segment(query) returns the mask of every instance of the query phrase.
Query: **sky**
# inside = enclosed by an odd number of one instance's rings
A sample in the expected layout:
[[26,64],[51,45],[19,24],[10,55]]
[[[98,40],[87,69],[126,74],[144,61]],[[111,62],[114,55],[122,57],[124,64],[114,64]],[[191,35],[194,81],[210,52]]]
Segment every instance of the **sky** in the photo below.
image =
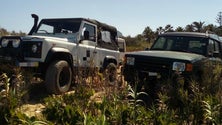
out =
[[142,33],[148,25],[154,32],[160,26],[164,27],[168,24],[171,24],[175,29],[179,26],[184,27],[189,24],[195,21],[199,21],[204,22],[205,25],[210,24],[219,25],[216,21],[217,14],[222,11],[222,0],[155,0],[1,0],[0,19],[0,27],[8,30],[9,31],[13,31],[13,30],[17,32],[21,31],[27,33],[29,32],[33,24],[33,19],[31,18],[31,14],[34,13],[38,15],[40,19],[47,18],[74,18],[79,17],[95,19],[101,22],[114,26],[125,36],[135,36]]

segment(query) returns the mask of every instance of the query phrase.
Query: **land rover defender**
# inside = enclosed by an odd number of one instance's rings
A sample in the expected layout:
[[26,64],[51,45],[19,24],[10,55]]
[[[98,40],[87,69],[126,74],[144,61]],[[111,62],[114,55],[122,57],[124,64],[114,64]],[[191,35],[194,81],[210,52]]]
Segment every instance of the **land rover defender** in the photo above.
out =
[[117,34],[117,29],[114,27],[98,21],[92,19],[80,18],[68,18],[42,19],[38,24],[38,16],[34,14],[31,15],[34,19],[34,24],[27,36],[2,36],[0,40],[0,57],[1,63],[6,62],[10,62],[17,66],[31,69],[42,78],[45,82],[47,90],[51,93],[60,94],[68,91],[72,82],[75,77],[78,68],[87,67],[96,67],[104,71],[107,67],[111,67],[110,81],[114,80],[116,69],[120,62],[120,54],[118,45]]

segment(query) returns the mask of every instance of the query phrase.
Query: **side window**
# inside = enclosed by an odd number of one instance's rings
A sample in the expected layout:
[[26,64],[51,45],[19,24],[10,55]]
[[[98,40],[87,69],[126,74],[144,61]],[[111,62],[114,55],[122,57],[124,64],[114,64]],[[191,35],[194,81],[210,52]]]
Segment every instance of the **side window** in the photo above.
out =
[[111,39],[116,37],[111,35],[113,35],[110,31],[106,30],[100,30],[99,36],[101,37],[98,39],[98,46],[101,46],[99,47],[113,50],[118,50],[118,44],[116,40],[117,39]]
[[218,53],[219,53],[219,43],[215,41],[214,44],[214,51]]
[[209,55],[212,54],[210,55],[215,54],[219,54],[220,52],[219,46],[220,47],[218,42],[210,39],[209,42],[208,51]]
[[208,54],[211,55],[212,55],[212,54],[214,50],[214,44],[213,40],[209,40],[208,50]]
[[85,23],[83,27],[83,32],[82,37],[83,35],[83,39],[87,39],[90,40],[95,41],[96,34],[95,31],[96,33],[95,26],[88,24]]
[[209,47],[208,47],[210,51],[217,52],[219,52],[219,43],[213,40],[209,40]]

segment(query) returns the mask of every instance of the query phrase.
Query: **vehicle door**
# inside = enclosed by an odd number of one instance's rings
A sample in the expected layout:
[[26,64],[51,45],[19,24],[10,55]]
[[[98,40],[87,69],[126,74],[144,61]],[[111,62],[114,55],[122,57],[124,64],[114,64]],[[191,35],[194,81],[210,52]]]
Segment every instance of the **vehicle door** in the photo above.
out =
[[97,40],[96,36],[97,36],[96,30],[97,26],[91,23],[84,21],[83,22],[81,26],[81,29],[80,34],[81,32],[80,39],[78,46],[78,53],[77,51],[79,63],[80,67],[94,67],[98,65],[96,61],[97,59],[97,54],[96,50]]

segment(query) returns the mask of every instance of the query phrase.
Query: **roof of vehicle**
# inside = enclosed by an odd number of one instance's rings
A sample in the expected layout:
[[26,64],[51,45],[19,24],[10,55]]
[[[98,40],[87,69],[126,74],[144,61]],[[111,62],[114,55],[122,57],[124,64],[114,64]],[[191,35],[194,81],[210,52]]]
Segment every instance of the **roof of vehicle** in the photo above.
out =
[[206,33],[192,32],[167,32],[163,34],[158,35],[161,36],[182,36],[197,37],[202,37],[211,38],[216,40],[222,42],[222,41],[219,37],[218,35],[211,33]]
[[94,24],[101,28],[103,30],[107,30],[117,34],[117,29],[113,26],[103,23],[93,19],[81,18],[52,18],[48,19],[42,19],[42,21],[58,20],[66,20],[67,21],[68,20],[73,21],[71,20],[75,21],[73,20],[81,22],[82,21],[86,21]]

